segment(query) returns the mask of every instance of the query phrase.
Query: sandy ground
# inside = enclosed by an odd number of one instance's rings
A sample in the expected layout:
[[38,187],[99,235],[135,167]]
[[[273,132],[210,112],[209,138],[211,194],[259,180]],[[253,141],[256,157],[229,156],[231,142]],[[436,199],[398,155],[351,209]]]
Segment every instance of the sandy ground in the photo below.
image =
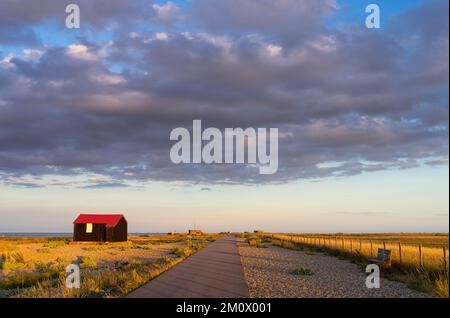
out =
[[[380,289],[369,289],[365,287],[366,274],[356,265],[344,260],[318,253],[309,253],[285,249],[267,244],[268,248],[260,248],[252,247],[241,241],[239,245],[239,251],[244,269],[244,273],[251,297],[262,298],[267,297],[300,298],[304,297],[313,298],[321,298],[325,297],[336,298],[343,298],[347,297],[354,298],[390,298],[429,297],[431,296],[409,289],[402,283],[381,279]],[[292,271],[298,266],[311,269],[315,273],[311,276],[292,275]]]
[[48,247],[43,243],[35,243],[17,244],[13,245],[13,249],[8,251],[14,253],[18,252],[22,254],[25,261],[40,261],[44,263],[48,263],[56,261],[59,257],[69,262],[73,262],[80,257],[87,256],[92,260],[98,263],[99,265],[108,263],[128,261],[129,262],[134,260],[144,262],[157,260],[162,257],[171,257],[170,252],[172,248],[183,246],[183,243],[178,243],[146,244],[145,240],[141,240],[140,244],[134,244],[130,242],[120,243],[108,243],[104,244],[90,243],[72,243],[62,246],[52,247]]

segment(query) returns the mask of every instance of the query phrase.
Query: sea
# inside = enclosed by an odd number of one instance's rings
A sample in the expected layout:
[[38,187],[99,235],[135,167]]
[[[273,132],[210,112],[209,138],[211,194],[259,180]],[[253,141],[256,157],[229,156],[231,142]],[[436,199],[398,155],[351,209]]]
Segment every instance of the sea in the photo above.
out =
[[[0,232],[0,238],[9,238],[30,237],[72,237],[73,235],[72,233],[52,232],[45,233],[45,232],[34,233],[32,232]],[[167,234],[168,233],[128,233],[129,236],[132,236],[137,235],[135,236],[142,235],[155,236]]]

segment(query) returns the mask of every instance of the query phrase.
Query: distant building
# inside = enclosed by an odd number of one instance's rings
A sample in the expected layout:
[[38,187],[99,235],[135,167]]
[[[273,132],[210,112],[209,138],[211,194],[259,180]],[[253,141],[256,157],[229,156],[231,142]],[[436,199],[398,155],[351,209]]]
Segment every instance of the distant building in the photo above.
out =
[[198,236],[203,235],[203,232],[200,230],[190,230],[189,229],[188,234],[194,236]]
[[123,214],[80,214],[73,223],[74,225],[73,241],[78,241],[112,242],[118,242],[127,241],[127,222]]

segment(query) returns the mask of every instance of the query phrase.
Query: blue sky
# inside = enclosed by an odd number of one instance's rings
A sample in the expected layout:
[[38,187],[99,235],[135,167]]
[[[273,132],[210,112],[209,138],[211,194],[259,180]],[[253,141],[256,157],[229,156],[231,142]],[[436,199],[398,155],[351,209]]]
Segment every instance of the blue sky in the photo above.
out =
[[[82,27],[78,30],[64,28],[64,1],[44,0],[40,2],[4,0],[0,5],[0,221],[0,231],[69,231],[77,213],[125,213],[130,221],[130,231],[146,232],[184,231],[196,224],[208,231],[264,229],[268,231],[337,232],[448,231],[448,0],[373,1],[381,8],[381,30],[365,29],[366,1],[321,0],[313,1],[289,0],[201,0],[179,1],[125,0],[71,1],[80,5]],[[174,165],[169,158],[171,129],[179,126],[190,128],[194,119],[201,119],[206,127],[271,127],[279,129],[279,170],[275,175],[263,176],[252,165]]]

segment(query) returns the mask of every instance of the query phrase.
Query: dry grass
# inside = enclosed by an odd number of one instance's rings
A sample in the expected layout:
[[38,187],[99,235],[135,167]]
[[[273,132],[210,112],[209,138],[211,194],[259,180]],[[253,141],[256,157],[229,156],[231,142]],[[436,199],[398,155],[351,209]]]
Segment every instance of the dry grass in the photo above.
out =
[[253,246],[259,248],[264,248],[268,247],[263,243],[270,243],[270,240],[268,240],[261,236],[257,236],[251,235],[252,236],[247,236],[246,241],[250,246]]
[[375,258],[377,255],[378,248],[385,248],[391,250],[391,258],[394,265],[413,270],[417,268],[423,268],[429,271],[444,271],[445,264],[448,270],[449,261],[448,250],[448,235],[444,234],[416,234],[416,239],[414,239],[414,234],[388,234],[384,237],[380,234],[349,234],[336,236],[334,235],[302,235],[280,234],[274,234],[274,237],[293,242],[308,245],[315,246],[350,254],[357,254],[364,258]]
[[[0,297],[120,297],[140,286],[198,250],[217,238],[217,235],[206,235],[193,239],[185,235],[173,235],[171,236],[140,236],[130,237],[129,242],[117,243],[75,243],[65,239],[0,239]],[[65,268],[70,263],[79,264],[81,269],[81,287],[78,291],[65,288]],[[172,253],[175,249],[179,253]]]
[[[367,258],[376,258],[378,248],[391,249],[392,269],[384,273],[387,278],[404,282],[412,288],[442,297],[448,297],[448,235],[440,234],[417,234],[416,241],[413,234],[388,234],[384,237],[380,234],[369,235],[359,234],[334,236],[330,235],[304,235],[282,234],[274,234],[269,237],[275,245],[285,248],[297,250],[304,250],[324,252],[338,257],[350,259],[354,262],[362,265],[367,264]],[[422,261],[419,256],[420,251],[422,256]],[[442,240],[446,237],[447,241]]]

